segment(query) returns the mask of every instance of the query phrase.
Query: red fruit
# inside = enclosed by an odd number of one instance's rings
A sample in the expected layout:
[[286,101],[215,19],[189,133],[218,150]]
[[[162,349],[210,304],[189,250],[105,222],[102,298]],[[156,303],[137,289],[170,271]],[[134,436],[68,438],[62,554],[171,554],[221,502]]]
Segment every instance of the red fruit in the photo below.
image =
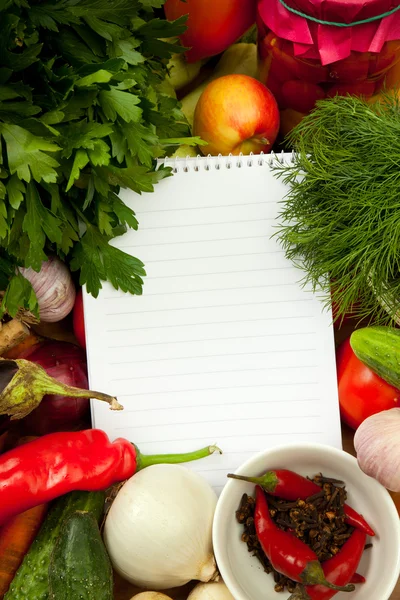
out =
[[221,53],[255,23],[257,0],[185,0],[167,0],[164,6],[165,14],[168,20],[174,20],[184,15],[188,15],[187,29],[180,37],[183,45],[190,48],[186,53],[188,62],[193,62]]
[[318,61],[314,60],[303,60],[299,58],[296,60],[296,76],[298,79],[306,81],[312,83],[320,83],[324,82],[329,81],[329,75],[328,66],[321,65]]
[[377,54],[371,54],[370,64],[369,69],[369,76],[377,76],[383,74],[393,65],[399,60],[400,56],[400,45],[399,41],[390,41],[385,43],[381,51]]
[[328,65],[329,71],[329,80],[333,83],[337,82],[339,85],[343,83],[352,83],[360,81],[364,81],[367,80],[370,63],[369,54],[365,53],[352,52],[348,58],[338,61]]
[[200,98],[195,111],[193,132],[207,142],[207,146],[202,146],[201,150],[206,154],[216,155],[220,153],[225,156],[231,153],[235,155],[244,154],[266,152],[270,151],[278,133],[279,127],[279,112],[276,100],[270,90],[256,79],[245,75],[234,74],[221,77],[209,83]]
[[356,357],[351,347],[349,339],[346,339],[339,347],[336,353],[339,400],[342,420],[355,430],[368,417],[376,413],[393,408],[399,407],[400,391],[386,382],[376,374]]
[[337,95],[342,96],[350,95],[359,96],[369,97],[373,95],[375,90],[375,82],[371,81],[364,81],[356,83],[340,84],[331,86],[328,91],[327,94],[328,97],[333,97]]

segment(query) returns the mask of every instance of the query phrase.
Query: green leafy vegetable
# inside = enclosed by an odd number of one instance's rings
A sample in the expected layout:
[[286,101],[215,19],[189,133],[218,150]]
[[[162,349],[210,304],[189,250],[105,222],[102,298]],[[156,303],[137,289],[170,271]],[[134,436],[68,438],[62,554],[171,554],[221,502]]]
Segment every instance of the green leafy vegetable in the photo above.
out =
[[185,30],[185,19],[169,22],[155,17],[154,10],[161,8],[165,0],[0,0],[0,290],[1,294],[0,317],[6,312],[14,316],[21,307],[32,312],[37,311],[36,298],[30,285],[18,272],[19,265],[37,270],[50,254],[56,254],[78,273],[79,280],[95,297],[107,279],[115,288],[134,294],[141,294],[145,268],[139,260],[115,248],[110,241],[129,227],[138,228],[134,212],[117,196],[121,187],[128,187],[138,193],[151,192],[155,183],[171,174],[171,170],[163,167],[156,169],[156,160],[182,143],[196,145],[200,140],[188,137],[190,130],[177,100],[162,92],[169,57],[185,49],[170,40]]
[[383,103],[369,105],[361,99],[353,97],[339,97],[319,102],[315,110],[302,121],[291,133],[288,140],[295,150],[294,161],[290,166],[275,162],[275,173],[290,186],[280,217],[281,225],[277,234],[288,257],[305,271],[304,282],[323,291],[325,304],[336,303],[340,317],[351,310],[355,317],[371,319],[375,322],[388,323],[397,316],[400,296],[400,102],[395,96],[387,96]]

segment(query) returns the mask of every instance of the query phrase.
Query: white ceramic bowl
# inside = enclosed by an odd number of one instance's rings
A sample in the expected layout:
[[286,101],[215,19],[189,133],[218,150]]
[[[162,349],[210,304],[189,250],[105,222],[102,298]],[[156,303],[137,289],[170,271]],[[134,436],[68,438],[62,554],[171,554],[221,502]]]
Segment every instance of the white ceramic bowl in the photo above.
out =
[[[347,503],[364,516],[377,534],[367,540],[373,542],[373,547],[365,551],[357,571],[366,577],[366,583],[357,585],[355,591],[350,593],[341,592],[334,596],[339,600],[388,600],[400,575],[400,525],[398,513],[388,491],[375,480],[366,475],[359,469],[356,459],[347,453],[325,445],[303,443],[281,446],[261,452],[250,459],[237,470],[236,474],[258,476],[268,470],[283,468],[292,470],[306,476],[311,476],[322,471],[324,475],[344,480],[348,494]],[[278,593],[274,591],[273,576],[265,573],[258,560],[249,553],[246,544],[239,539],[244,527],[236,522],[235,514],[243,493],[253,494],[255,485],[232,479],[228,479],[218,501],[213,524],[213,540],[215,556],[221,575],[230,591],[236,600],[286,600],[290,594],[286,592]]]

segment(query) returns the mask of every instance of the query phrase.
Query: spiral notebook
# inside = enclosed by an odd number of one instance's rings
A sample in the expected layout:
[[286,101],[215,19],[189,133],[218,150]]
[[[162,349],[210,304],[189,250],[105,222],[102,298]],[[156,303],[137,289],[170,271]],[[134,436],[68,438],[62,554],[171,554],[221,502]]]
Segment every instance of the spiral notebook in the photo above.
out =
[[[289,442],[310,441],[341,447],[332,319],[315,294],[300,285],[303,274],[286,259],[276,237],[277,216],[286,192],[285,185],[274,176],[270,167],[271,156],[192,158],[167,161],[175,174],[157,184],[154,193],[140,195],[124,190],[120,196],[135,210],[139,223],[139,231],[130,231],[113,242],[118,247],[142,260],[146,271],[142,296],[133,296],[116,291],[107,283],[96,300],[85,292],[84,300],[90,387],[118,396],[125,410],[112,413],[102,402],[92,401],[93,426],[107,431],[112,439],[122,436],[136,443],[144,454],[183,452],[217,442],[224,452],[189,465],[204,476],[219,493],[226,480],[226,473],[234,470],[253,454],[265,448]],[[283,155],[281,160],[291,160],[291,155]]]

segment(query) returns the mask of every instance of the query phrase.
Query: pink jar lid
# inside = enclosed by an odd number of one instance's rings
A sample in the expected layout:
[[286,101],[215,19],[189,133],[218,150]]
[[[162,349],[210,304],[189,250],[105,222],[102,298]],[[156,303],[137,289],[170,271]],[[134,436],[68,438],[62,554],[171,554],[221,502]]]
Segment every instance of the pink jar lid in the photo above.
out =
[[258,7],[259,17],[276,36],[293,42],[294,55],[306,59],[319,59],[323,65],[347,58],[352,51],[379,53],[386,41],[400,40],[400,9],[389,15],[366,23],[349,26],[342,26],[323,24],[310,20],[307,16],[326,21],[344,24],[350,24],[367,19],[373,18],[394,10],[400,5],[400,0],[283,0],[287,6],[303,14],[303,16],[294,13],[284,6],[281,0],[259,0]]

